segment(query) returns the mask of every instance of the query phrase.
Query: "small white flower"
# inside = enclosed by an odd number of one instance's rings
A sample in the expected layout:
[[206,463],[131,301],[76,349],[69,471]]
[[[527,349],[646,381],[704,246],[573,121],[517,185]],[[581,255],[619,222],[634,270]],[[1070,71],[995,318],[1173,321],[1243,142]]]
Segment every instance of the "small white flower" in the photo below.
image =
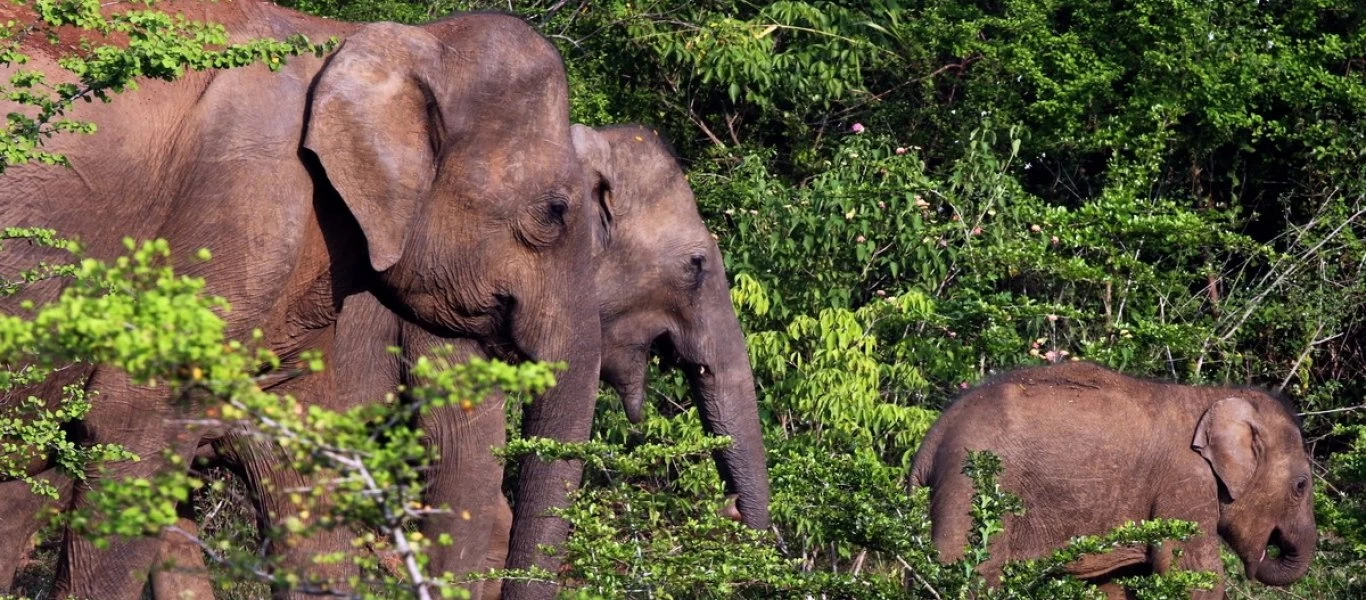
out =
[[1213,41],[1215,36],[1214,32],[1210,31],[1207,35],[1208,42],[1209,41]]
[[1024,170],[1030,170],[1032,167],[1032,163],[1027,162],[1025,166],[1024,165]]

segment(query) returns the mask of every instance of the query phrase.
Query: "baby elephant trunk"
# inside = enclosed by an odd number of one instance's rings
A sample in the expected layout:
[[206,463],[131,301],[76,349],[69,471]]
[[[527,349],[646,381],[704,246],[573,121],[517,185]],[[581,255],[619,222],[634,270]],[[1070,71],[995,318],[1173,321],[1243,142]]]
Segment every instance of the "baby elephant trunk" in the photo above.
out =
[[1274,530],[1268,543],[1279,550],[1279,555],[1273,558],[1263,555],[1256,567],[1255,578],[1262,583],[1273,586],[1288,586],[1306,575],[1315,553],[1316,539],[1316,531],[1313,525],[1284,528],[1279,527]]

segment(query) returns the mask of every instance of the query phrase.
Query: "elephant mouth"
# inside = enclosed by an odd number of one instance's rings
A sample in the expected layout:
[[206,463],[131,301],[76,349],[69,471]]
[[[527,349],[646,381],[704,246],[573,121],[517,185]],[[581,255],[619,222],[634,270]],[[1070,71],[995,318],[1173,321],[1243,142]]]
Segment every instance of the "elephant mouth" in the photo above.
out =
[[653,338],[648,347],[650,352],[659,358],[660,371],[666,373],[678,369],[685,369],[693,364],[684,358],[674,342],[671,332],[666,331]]
[[511,364],[519,364],[535,360],[535,357],[518,342],[514,329],[513,316],[518,303],[512,295],[500,293],[495,295],[497,308],[489,312],[485,317],[491,320],[491,335],[487,336],[482,346],[488,357]]
[[1256,562],[1259,564],[1267,559],[1269,555],[1273,560],[1285,553],[1286,542],[1281,532],[1279,527],[1273,529],[1268,538],[1266,546],[1263,548],[1262,553]]
[[668,338],[665,333],[643,342],[624,344],[616,348],[609,354],[605,352],[602,367],[603,379],[617,392],[620,397],[629,422],[637,424],[644,420],[644,400],[647,375],[651,356],[658,356],[661,372],[668,372],[676,362],[670,349],[660,349],[660,341]]
[[1259,557],[1254,560],[1246,561],[1246,574],[1249,579],[1254,579],[1268,585],[1277,586],[1286,586],[1304,576],[1313,552],[1297,546],[1297,542],[1278,527],[1271,531]]

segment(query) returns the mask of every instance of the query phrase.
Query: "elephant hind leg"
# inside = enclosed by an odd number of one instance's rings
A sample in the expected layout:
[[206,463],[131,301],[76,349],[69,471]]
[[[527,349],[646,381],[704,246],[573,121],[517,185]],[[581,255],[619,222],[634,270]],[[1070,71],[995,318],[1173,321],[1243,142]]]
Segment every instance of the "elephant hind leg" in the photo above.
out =
[[[73,485],[71,509],[92,509],[92,494],[103,480],[111,478],[152,480],[159,475],[186,469],[204,432],[181,420],[185,413],[167,400],[165,390],[132,385],[127,375],[112,369],[98,369],[87,387],[100,393],[84,421],[86,442],[117,444],[139,457],[137,461],[124,460],[88,467],[85,480]],[[140,597],[159,547],[159,540],[154,537],[111,537],[107,548],[100,548],[68,527],[63,537],[53,598],[135,599]],[[173,463],[166,454],[167,449],[178,461]]]

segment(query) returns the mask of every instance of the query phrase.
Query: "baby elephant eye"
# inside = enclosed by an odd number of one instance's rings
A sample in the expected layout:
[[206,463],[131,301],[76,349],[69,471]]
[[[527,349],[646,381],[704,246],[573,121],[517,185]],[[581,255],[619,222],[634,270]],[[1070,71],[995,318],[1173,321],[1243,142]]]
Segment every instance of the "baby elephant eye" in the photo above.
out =
[[1294,486],[1296,496],[1302,496],[1306,491],[1309,484],[1309,479],[1302,476],[1296,479]]
[[699,253],[690,255],[687,262],[681,271],[681,279],[680,283],[681,287],[691,294],[696,292],[701,289],[704,280],[706,276],[706,255]]

